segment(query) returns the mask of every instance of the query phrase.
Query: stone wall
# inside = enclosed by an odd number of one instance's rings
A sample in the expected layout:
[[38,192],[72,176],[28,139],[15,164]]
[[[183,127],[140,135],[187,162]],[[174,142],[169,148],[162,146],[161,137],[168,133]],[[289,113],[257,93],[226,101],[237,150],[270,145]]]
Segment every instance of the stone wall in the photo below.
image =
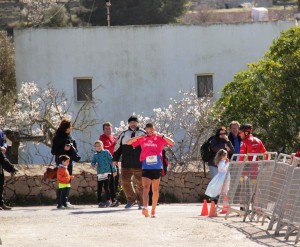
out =
[[[45,171],[48,166],[42,165],[17,165],[19,172],[12,178],[9,173],[5,173],[5,184],[4,191],[6,199],[13,199],[15,195],[28,196],[38,196],[40,195],[51,199],[55,199],[56,197],[57,184],[56,180],[43,180],[43,176]],[[75,177],[72,181],[72,186],[70,192],[70,196],[78,196],[87,193],[97,192],[97,184],[96,171],[87,164],[76,164],[74,168],[74,172]]]
[[[4,191],[6,199],[12,200],[17,195],[32,197],[33,196],[43,196],[51,199],[55,199],[57,186],[56,180],[43,180],[43,175],[47,167],[44,165],[18,165],[19,172],[12,178],[9,173],[5,173],[5,186]],[[195,202],[199,201],[199,197],[204,194],[206,188],[209,181],[209,177],[205,178],[203,172],[190,172],[180,173],[170,172],[162,179],[160,189],[162,193],[172,195],[180,202]],[[72,182],[72,186],[70,192],[70,196],[79,196],[88,193],[96,193],[97,189],[97,184],[96,171],[91,168],[89,164],[76,164],[74,168],[74,173],[75,177]]]
[[161,192],[170,194],[175,196],[176,199],[180,202],[199,202],[200,196],[204,194],[208,184],[210,180],[209,174],[204,175],[204,172],[187,172],[181,173],[169,172],[164,178],[163,176],[160,186],[160,190]]

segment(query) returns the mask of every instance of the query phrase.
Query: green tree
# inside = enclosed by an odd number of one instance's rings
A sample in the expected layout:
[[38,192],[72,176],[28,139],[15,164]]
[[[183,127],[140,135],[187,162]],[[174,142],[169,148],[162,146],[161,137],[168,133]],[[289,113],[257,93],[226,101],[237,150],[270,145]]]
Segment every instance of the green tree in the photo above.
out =
[[279,38],[275,40],[269,50],[261,60],[255,63],[250,64],[248,70],[239,72],[234,76],[234,80],[226,85],[223,90],[220,98],[216,103],[214,107],[215,111],[220,117],[223,123],[227,123],[232,120],[237,120],[243,123],[253,123],[255,134],[261,137],[269,150],[289,153],[294,152],[300,148],[300,63],[300,27],[294,27],[283,32]]
[[69,17],[67,13],[66,8],[62,5],[54,5],[49,8],[51,9],[46,10],[44,13],[42,21],[42,26],[47,27],[64,27],[68,26],[69,21]]
[[15,69],[14,48],[11,40],[4,31],[0,31],[0,103],[1,107],[0,108],[0,116],[3,116],[5,112],[9,110],[13,106],[13,102],[16,97],[16,80]]
[[[111,21],[111,25],[132,25],[155,24],[164,24],[176,22],[176,18],[180,16],[184,12],[187,0],[151,0],[153,1],[145,0],[124,0],[114,1],[112,0],[110,10]],[[81,3],[91,11],[80,13],[79,17],[83,19],[84,21],[93,25],[107,25],[106,6],[104,0],[100,1],[95,7],[95,0],[83,0]]]

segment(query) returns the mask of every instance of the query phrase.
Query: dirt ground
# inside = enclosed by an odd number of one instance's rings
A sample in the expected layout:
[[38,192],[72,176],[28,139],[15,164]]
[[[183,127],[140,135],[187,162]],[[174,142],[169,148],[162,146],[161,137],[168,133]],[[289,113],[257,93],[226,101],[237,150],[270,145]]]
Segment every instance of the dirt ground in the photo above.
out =
[[294,236],[287,242],[283,239],[284,233],[275,239],[272,232],[266,232],[268,223],[263,226],[259,223],[253,222],[243,222],[239,216],[233,216],[226,220],[221,216],[212,218],[199,216],[202,208],[200,204],[165,204],[157,206],[157,218],[144,218],[136,206],[130,209],[124,209],[124,205],[114,208],[100,208],[91,205],[77,206],[73,209],[58,210],[53,206],[27,207],[16,207],[9,211],[0,211],[0,246],[26,246],[30,247],[39,246],[46,247],[61,246],[65,247],[88,246],[141,246],[145,247],[150,246],[220,246],[224,247],[241,246],[294,246]]

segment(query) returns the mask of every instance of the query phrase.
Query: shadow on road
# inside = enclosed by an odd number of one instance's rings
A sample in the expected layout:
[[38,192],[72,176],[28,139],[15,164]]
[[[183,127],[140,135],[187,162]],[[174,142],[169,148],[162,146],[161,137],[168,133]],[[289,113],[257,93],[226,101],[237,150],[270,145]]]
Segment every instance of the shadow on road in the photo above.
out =
[[[274,236],[274,234],[268,231],[261,228],[262,226],[257,224],[261,223],[262,222],[255,223],[257,222],[244,222],[241,220],[233,220],[232,218],[230,222],[226,222],[226,220],[222,217],[202,217],[199,216],[195,217],[190,217],[193,218],[198,219],[202,221],[207,221],[217,223],[236,230],[244,235],[249,239],[254,242],[262,246],[273,247],[275,246],[278,247],[295,246],[294,241],[289,239],[287,242],[284,238],[285,234],[279,234],[279,236]],[[291,235],[292,237],[297,235],[296,234],[296,233]],[[276,241],[276,245],[274,245],[274,240]]]
[[121,209],[108,210],[110,209],[105,210],[101,210],[87,211],[72,211],[69,213],[74,214],[105,214],[109,213],[124,212],[129,212],[129,210],[122,209],[120,208]]

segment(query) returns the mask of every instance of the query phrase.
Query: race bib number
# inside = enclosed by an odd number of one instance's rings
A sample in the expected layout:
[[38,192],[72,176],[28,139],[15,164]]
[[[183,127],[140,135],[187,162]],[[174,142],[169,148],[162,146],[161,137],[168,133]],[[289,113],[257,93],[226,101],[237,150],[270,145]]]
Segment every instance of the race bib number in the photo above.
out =
[[100,181],[107,180],[110,173],[105,173],[101,174],[97,174],[98,181]]
[[149,165],[153,165],[158,163],[158,156],[156,155],[151,155],[153,156],[148,156],[146,159],[146,164]]

